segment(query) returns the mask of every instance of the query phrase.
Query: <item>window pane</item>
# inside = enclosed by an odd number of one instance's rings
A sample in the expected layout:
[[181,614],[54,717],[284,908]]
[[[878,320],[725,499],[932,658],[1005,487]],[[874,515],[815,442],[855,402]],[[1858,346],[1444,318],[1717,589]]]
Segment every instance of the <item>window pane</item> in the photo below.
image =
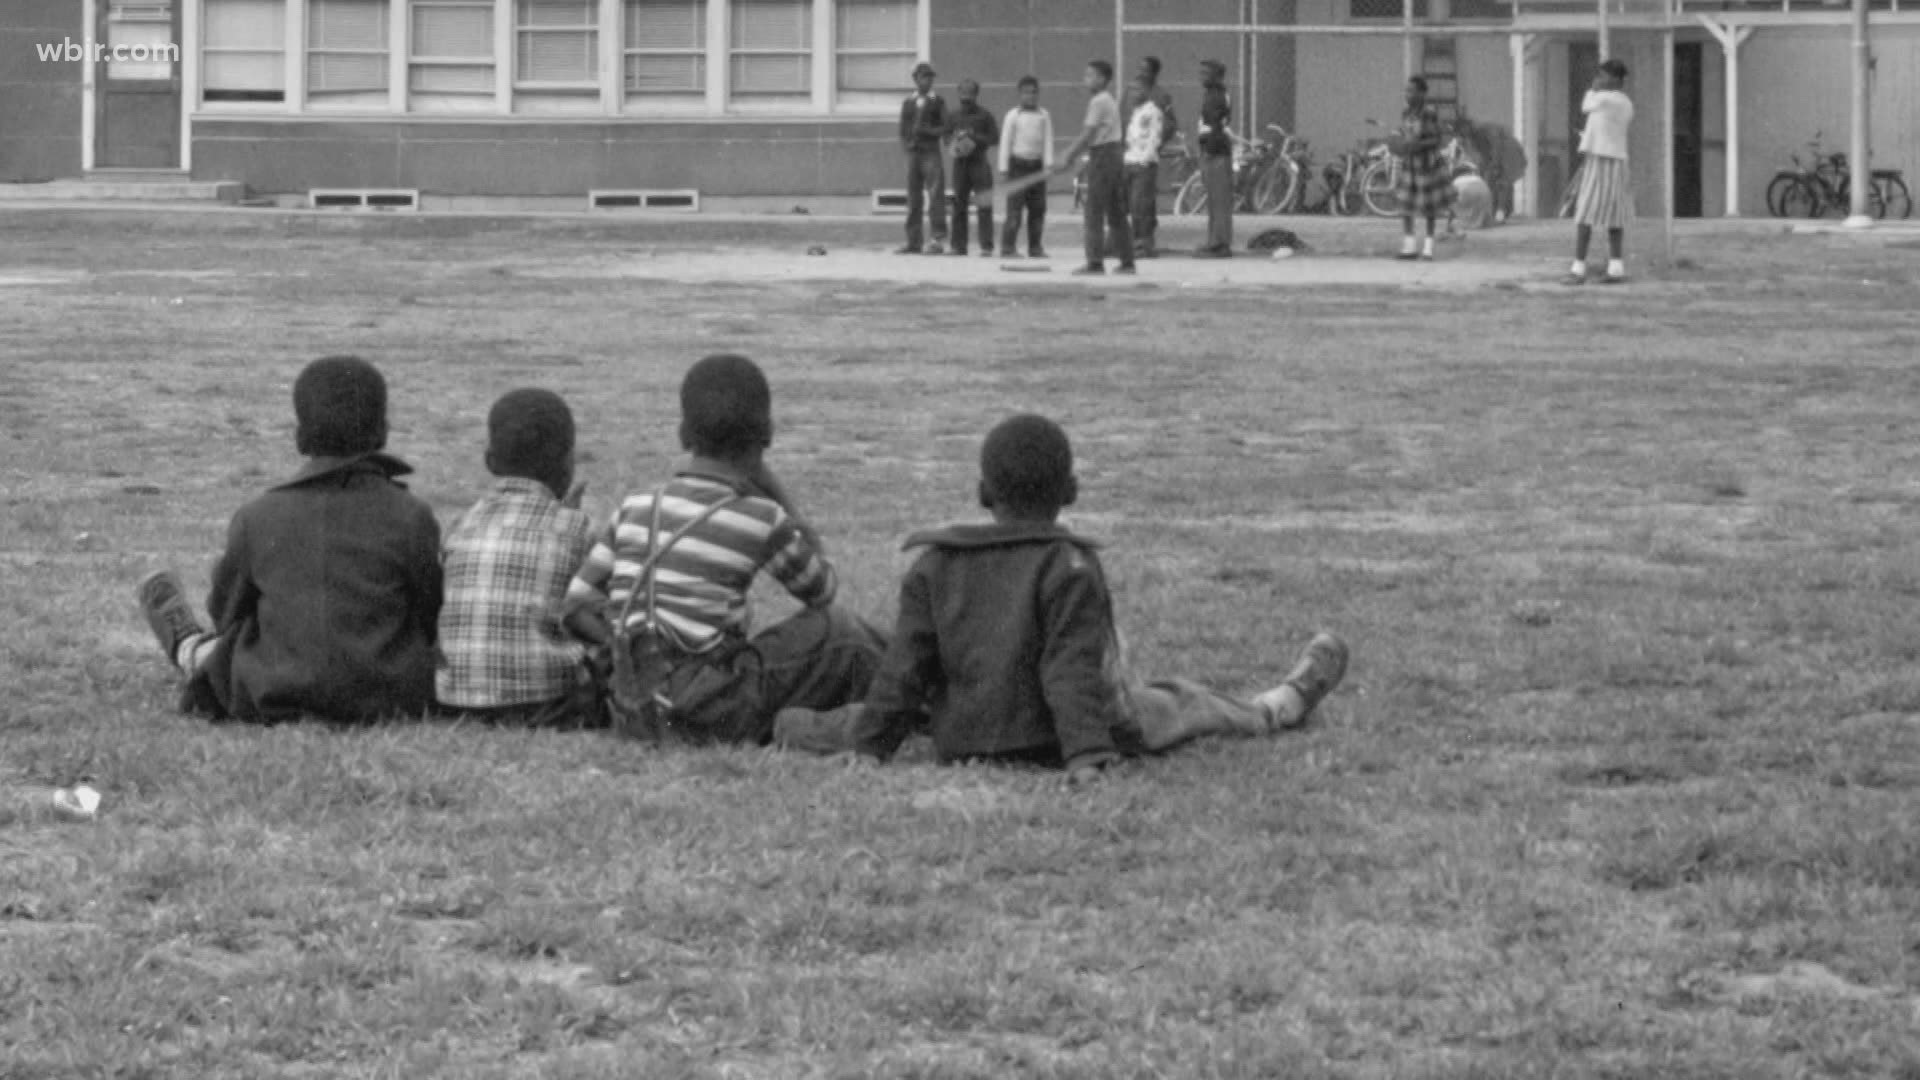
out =
[[309,0],[309,33],[308,46],[310,50],[384,51],[387,47],[388,9],[386,0]]
[[414,92],[433,93],[462,93],[491,94],[495,91],[493,67],[489,66],[468,65],[464,66],[433,65],[413,67],[410,78],[410,87]]
[[732,58],[731,73],[733,92],[738,95],[773,94],[805,94],[810,90],[811,58],[804,55],[736,55]]
[[1449,8],[1450,18],[1457,20],[1505,20],[1511,18],[1513,10],[1512,0],[1451,0]]
[[630,49],[678,50],[705,48],[707,12],[705,0],[626,0],[625,46]]
[[693,54],[663,55],[629,55],[626,60],[625,85],[629,93],[702,93],[705,89],[705,57]]
[[895,90],[906,81],[914,63],[915,53],[881,54],[870,53],[839,56],[838,64],[838,88],[849,91],[884,91]]
[[386,90],[388,85],[388,66],[385,54],[342,54],[314,53],[309,56],[309,90],[313,93]]
[[917,43],[917,3],[913,0],[838,0],[837,20],[838,48],[842,50],[873,50],[914,51]]
[[591,82],[597,78],[597,52],[594,33],[587,31],[522,31],[519,36],[518,79],[525,82]]
[[416,5],[413,11],[413,36],[412,55],[416,57],[493,59],[492,9],[489,4],[453,6],[436,6]]
[[203,61],[203,84],[206,91],[261,90],[281,91],[284,87],[284,53],[213,52],[205,54]]
[[597,0],[518,0],[518,21],[520,26],[565,26],[572,27],[591,26],[597,23]]
[[210,49],[250,48],[276,51],[284,48],[285,0],[205,0],[203,35],[203,45]]
[[735,0],[732,9],[732,47],[737,50],[767,50],[800,51],[810,49],[812,44],[812,0]]

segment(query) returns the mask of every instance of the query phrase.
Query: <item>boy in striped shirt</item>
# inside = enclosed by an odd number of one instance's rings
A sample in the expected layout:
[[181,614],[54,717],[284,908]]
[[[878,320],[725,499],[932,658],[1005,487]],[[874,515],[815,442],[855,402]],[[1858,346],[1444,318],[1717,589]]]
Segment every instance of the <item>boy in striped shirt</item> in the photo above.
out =
[[[770,387],[757,365],[741,355],[716,355],[696,363],[682,382],[681,441],[692,457],[664,486],[627,497],[575,576],[564,601],[565,622],[572,631],[598,646],[612,643],[611,620],[625,611],[629,628],[638,629],[646,617],[644,600],[629,605],[655,537],[656,509],[660,545],[682,534],[658,559],[654,574],[656,615],[669,643],[667,727],[690,741],[786,745],[831,752],[848,743],[816,729],[809,717],[863,699],[887,643],[882,633],[834,602],[838,581],[819,540],[763,458],[772,438]],[[764,569],[806,609],[750,637],[750,584]],[[792,708],[791,730],[776,731],[775,715]]]

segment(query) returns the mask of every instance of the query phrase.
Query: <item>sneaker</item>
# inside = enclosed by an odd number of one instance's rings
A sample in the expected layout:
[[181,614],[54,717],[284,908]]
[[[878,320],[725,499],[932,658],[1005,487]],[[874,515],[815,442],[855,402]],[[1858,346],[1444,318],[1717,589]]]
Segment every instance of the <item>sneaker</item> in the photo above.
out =
[[899,255],[917,255],[922,253],[922,248],[912,245],[907,245],[895,250],[894,254]]
[[172,663],[181,643],[191,637],[206,633],[185,596],[183,585],[172,571],[159,571],[142,578],[135,588],[137,601],[159,645]]
[[1046,259],[1051,258],[1044,248],[1032,248],[1028,254],[1028,258],[1033,259]]
[[944,242],[936,239],[925,249],[925,254],[930,255],[938,255],[943,254],[945,247]]
[[956,256],[963,257],[968,254],[967,249],[963,247],[955,247],[948,250],[946,254],[950,256]]
[[1074,276],[1103,276],[1106,272],[1104,266],[1088,264],[1071,271]]
[[1331,633],[1319,633],[1313,638],[1284,683],[1297,691],[1306,704],[1298,724],[1306,723],[1320,704],[1343,680],[1349,661],[1349,648],[1343,640]]
[[1199,259],[1219,259],[1230,258],[1233,253],[1229,250],[1213,247],[1203,247],[1195,250],[1193,257]]
[[[1004,254],[1003,258],[1007,260],[1019,260],[1024,257],[1016,250],[1009,250]],[[990,255],[992,253],[986,253]]]
[[1628,279],[1624,274],[1619,274],[1607,273],[1600,279],[1602,284],[1607,285],[1614,285],[1625,284]]
[[1137,267],[1132,263],[1125,263],[1116,268],[1115,274],[1131,276],[1137,274]]

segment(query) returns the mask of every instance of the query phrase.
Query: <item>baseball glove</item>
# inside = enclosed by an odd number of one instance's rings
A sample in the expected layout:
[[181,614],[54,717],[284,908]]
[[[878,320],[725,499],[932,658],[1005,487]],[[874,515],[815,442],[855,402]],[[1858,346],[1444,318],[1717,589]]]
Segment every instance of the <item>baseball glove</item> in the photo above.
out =
[[963,132],[956,136],[951,145],[952,155],[957,158],[970,157],[976,148],[975,141],[969,133]]

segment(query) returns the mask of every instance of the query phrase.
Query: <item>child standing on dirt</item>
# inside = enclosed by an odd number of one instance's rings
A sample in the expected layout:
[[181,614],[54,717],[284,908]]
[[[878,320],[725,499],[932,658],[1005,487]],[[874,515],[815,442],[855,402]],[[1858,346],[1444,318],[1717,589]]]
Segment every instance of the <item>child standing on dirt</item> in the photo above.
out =
[[1606,229],[1609,257],[1602,283],[1616,284],[1626,281],[1623,255],[1625,230],[1634,215],[1628,163],[1628,133],[1634,113],[1633,103],[1623,90],[1628,68],[1619,60],[1604,61],[1581,105],[1586,118],[1579,147],[1584,156],[1574,210],[1576,225],[1575,256],[1566,283],[1572,285],[1584,284],[1588,270],[1587,258],[1594,228]]
[[[1398,193],[1403,226],[1403,241],[1398,260],[1433,260],[1436,225],[1438,218],[1449,215],[1453,204],[1454,188],[1450,168],[1442,152],[1445,137],[1436,110],[1427,103],[1428,84],[1422,76],[1410,77],[1404,91],[1405,107],[1394,143],[1402,159]],[[1416,241],[1415,224],[1418,219],[1425,220],[1425,239]]]
[[491,723],[564,728],[604,727],[605,716],[584,647],[561,627],[561,606],[569,585],[594,542],[593,521],[577,507],[583,487],[574,485],[575,424],[570,409],[558,395],[541,389],[519,389],[500,397],[489,413],[485,466],[498,478],[492,490],[473,505],[447,535],[444,556],[445,602],[440,614],[439,635],[445,662],[435,681],[440,705]]
[[317,359],[302,371],[293,387],[297,448],[309,461],[294,477],[244,505],[231,520],[226,548],[215,566],[208,605],[213,628],[203,627],[173,572],[155,572],[138,583],[136,598],[164,652],[185,677],[181,709],[219,719],[272,723],[312,717],[347,723],[425,714],[433,704],[437,619],[443,602],[439,528],[430,508],[398,482],[412,467],[383,452],[388,435],[386,382],[375,366],[355,356]]
[[[999,170],[1009,182],[1052,171],[1054,165],[1053,132],[1050,114],[1038,104],[1039,80],[1029,74],[1018,82],[1019,104],[1005,116],[999,150]],[[1025,211],[1029,258],[1042,259],[1047,257],[1042,240],[1047,207],[1047,186],[1043,179],[1008,197],[1000,246],[1005,258],[1018,258],[1016,243]]]
[[[684,741],[792,745],[808,749],[846,749],[850,731],[817,746],[809,710],[827,711],[863,699],[886,644],[882,633],[834,602],[838,581],[815,530],[802,517],[763,456],[773,439],[770,387],[757,364],[738,355],[715,355],[695,363],[682,382],[680,439],[692,458],[658,489],[626,498],[569,586],[564,608],[567,628],[594,644],[613,644],[612,621],[625,613],[627,628],[639,629],[649,616],[646,594],[667,640],[666,729]],[[749,588],[764,569],[806,609],[749,637]],[[800,718],[791,726],[776,725],[776,714],[789,706]],[[657,558],[650,591],[641,575],[651,553]]]
[[976,80],[966,78],[958,86],[959,105],[949,120],[954,179],[950,254],[966,255],[969,244],[969,212],[978,198],[977,212],[982,255],[990,258],[994,252],[994,213],[990,195],[993,183],[992,154],[1000,139],[999,126],[992,114],[978,104],[980,88]]
[[[935,73],[931,65],[923,62],[912,71],[916,91],[902,103],[899,135],[907,160],[908,213],[906,225],[906,242],[897,254],[940,254],[947,236],[946,187],[941,143],[947,127],[947,113],[944,101],[933,89]],[[931,246],[923,248],[923,219],[931,221]]]
[[943,761],[984,760],[1066,767],[1074,782],[1085,781],[1124,756],[1161,752],[1208,735],[1264,736],[1301,727],[1344,676],[1349,650],[1332,634],[1317,634],[1282,683],[1246,701],[1228,698],[1187,679],[1141,682],[1126,668],[1096,544],[1059,526],[1057,516],[1078,497],[1070,444],[1060,427],[1044,417],[1023,414],[1004,421],[989,432],[982,450],[978,500],[992,513],[992,523],[956,525],[908,537],[907,547],[925,549],[903,579],[896,635],[857,722],[857,747],[865,755],[885,759],[926,719]]

